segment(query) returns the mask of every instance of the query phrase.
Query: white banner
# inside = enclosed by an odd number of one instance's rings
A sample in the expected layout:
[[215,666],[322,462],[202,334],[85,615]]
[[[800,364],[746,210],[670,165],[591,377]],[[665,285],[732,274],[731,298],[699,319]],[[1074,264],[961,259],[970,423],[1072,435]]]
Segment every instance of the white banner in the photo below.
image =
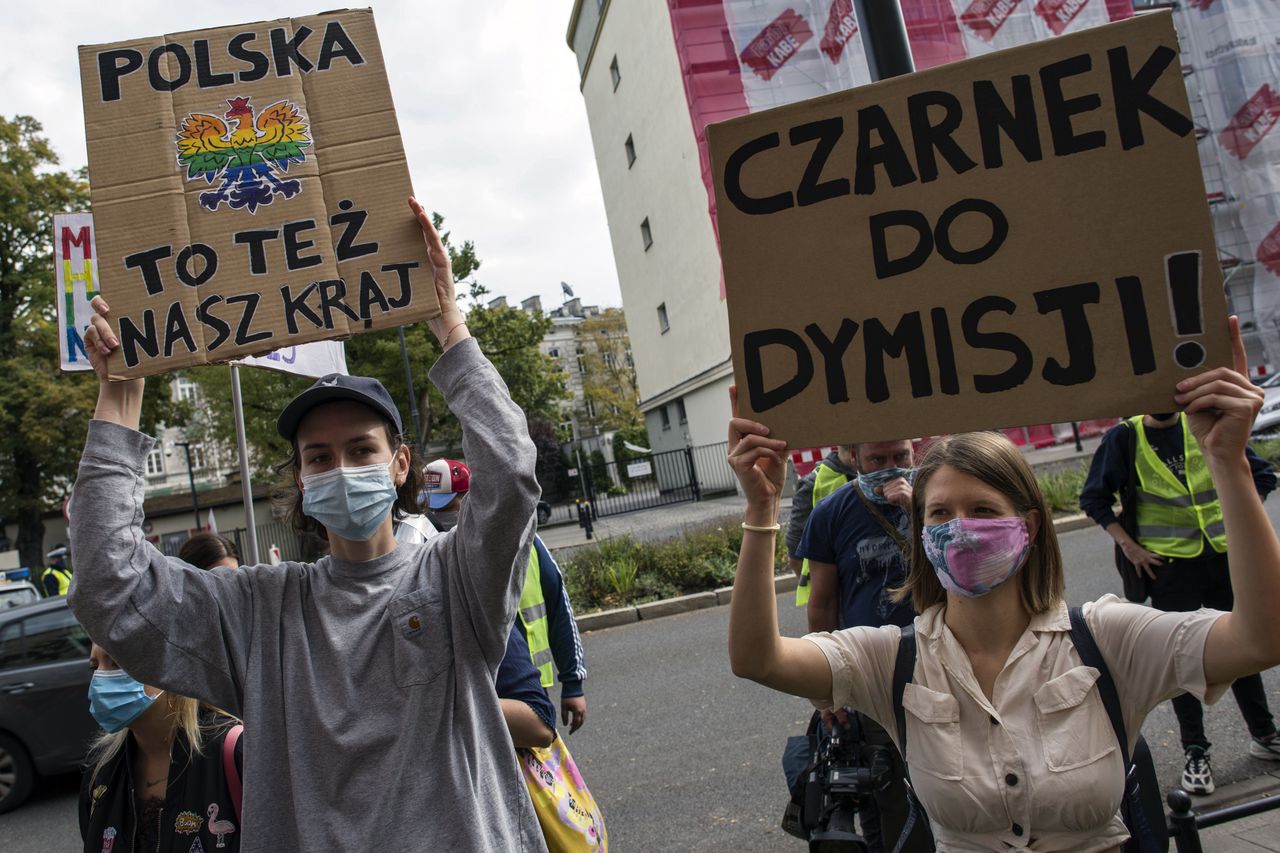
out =
[[344,343],[340,341],[319,341],[280,349],[263,356],[248,357],[234,362],[243,366],[264,368],[318,378],[331,374],[348,374]]
[[871,79],[852,0],[724,0],[723,8],[739,63],[743,90],[751,112],[791,103],[868,83]]
[[55,300],[57,311],[59,333],[60,367],[64,372],[92,370],[84,347],[83,338],[93,312],[90,302],[98,292],[97,255],[91,213],[65,213],[54,215],[53,226],[55,275],[56,285]]

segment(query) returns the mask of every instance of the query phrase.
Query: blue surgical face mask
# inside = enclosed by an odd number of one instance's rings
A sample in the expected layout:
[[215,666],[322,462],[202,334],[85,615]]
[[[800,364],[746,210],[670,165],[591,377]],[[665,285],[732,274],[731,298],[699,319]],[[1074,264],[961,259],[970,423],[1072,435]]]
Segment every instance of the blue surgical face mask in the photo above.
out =
[[160,694],[148,697],[142,684],[122,670],[95,671],[92,676],[88,694],[91,714],[107,733],[115,733],[125,728],[146,711]]
[[894,480],[901,478],[911,482],[914,475],[914,469],[894,467],[878,470],[871,473],[858,473],[858,487],[867,498],[874,503],[881,505],[889,505],[889,501],[881,494],[876,492],[876,488],[881,487]]
[[347,468],[341,467],[302,477],[304,513],[319,522],[330,532],[350,541],[368,541],[389,514],[398,496],[387,464],[379,464]]

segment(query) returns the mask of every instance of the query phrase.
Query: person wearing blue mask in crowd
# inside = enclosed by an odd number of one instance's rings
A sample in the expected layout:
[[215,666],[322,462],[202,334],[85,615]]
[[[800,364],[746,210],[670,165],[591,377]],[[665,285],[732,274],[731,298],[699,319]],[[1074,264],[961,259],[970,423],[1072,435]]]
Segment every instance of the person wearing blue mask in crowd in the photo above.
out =
[[149,851],[183,853],[195,850],[235,852],[240,849],[239,816],[244,744],[238,720],[196,700],[140,683],[123,670],[96,644],[91,647],[90,665],[93,670],[88,699],[91,713],[104,732],[92,746],[79,797],[79,824],[85,853]]
[[100,296],[84,341],[101,383],[71,502],[71,545],[82,558],[69,595],[72,609],[89,632],[129,673],[146,683],[187,695],[241,716],[254,741],[245,761],[245,806],[240,838],[245,850],[545,850],[493,686],[519,603],[540,491],[535,474],[536,453],[524,415],[471,335],[456,301],[449,256],[426,211],[414,199],[409,202],[424,235],[440,316],[427,321],[443,352],[429,374],[460,424],[464,454],[482,477],[461,511],[460,525],[472,535],[442,534],[421,545],[397,544],[392,513],[420,514],[421,482],[397,407],[381,383],[367,377],[326,376],[288,404],[276,424],[291,451],[285,467],[292,493],[283,500],[294,526],[310,529],[328,541],[329,554],[314,563],[288,562],[233,572],[202,571],[159,553],[141,533],[144,463],[154,441],[139,432],[143,380],[109,381],[107,358],[120,345]]
[[[810,592],[807,611],[809,631],[824,632],[859,626],[909,625],[916,614],[909,601],[894,602],[890,591],[904,583],[910,549],[912,484],[914,458],[912,441],[906,439],[853,445],[851,449],[857,476],[814,507],[794,553],[809,562]],[[896,839],[907,816],[907,799],[901,760],[886,730],[867,716],[839,711],[824,714],[824,725],[845,725],[856,740],[869,746],[885,747],[891,755],[890,784],[860,810],[859,821],[873,851],[891,850],[881,839]],[[932,849],[923,827],[913,833],[905,849],[909,853]]]

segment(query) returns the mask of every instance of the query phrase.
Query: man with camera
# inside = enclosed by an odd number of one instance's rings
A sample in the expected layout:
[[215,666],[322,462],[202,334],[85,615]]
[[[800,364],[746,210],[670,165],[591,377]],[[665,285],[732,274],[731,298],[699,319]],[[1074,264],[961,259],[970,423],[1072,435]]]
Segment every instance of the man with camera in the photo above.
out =
[[[860,626],[909,625],[916,615],[909,601],[893,603],[889,591],[904,583],[910,551],[913,450],[910,439],[853,445],[853,457],[858,477],[815,506],[794,555],[809,561],[810,591],[807,614],[810,631],[821,632]],[[859,744],[869,764],[888,758],[887,786],[871,795],[859,797],[859,821],[870,850],[888,852],[894,845],[907,818],[908,806],[903,762],[886,731],[868,717],[838,709],[822,718],[829,730],[840,726],[840,741]],[[934,849],[922,820],[903,849],[907,853],[921,853]]]

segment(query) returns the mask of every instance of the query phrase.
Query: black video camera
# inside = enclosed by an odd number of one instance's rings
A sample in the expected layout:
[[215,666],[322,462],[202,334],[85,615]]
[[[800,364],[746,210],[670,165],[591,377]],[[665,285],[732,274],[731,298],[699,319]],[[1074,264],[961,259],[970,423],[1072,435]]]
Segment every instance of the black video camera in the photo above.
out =
[[891,756],[886,747],[866,745],[847,729],[838,728],[824,734],[820,725],[816,733],[816,751],[805,777],[799,819],[800,827],[812,853],[868,853],[869,847],[865,839],[856,832],[854,820],[859,808],[872,800],[876,791],[883,790],[889,783]]

